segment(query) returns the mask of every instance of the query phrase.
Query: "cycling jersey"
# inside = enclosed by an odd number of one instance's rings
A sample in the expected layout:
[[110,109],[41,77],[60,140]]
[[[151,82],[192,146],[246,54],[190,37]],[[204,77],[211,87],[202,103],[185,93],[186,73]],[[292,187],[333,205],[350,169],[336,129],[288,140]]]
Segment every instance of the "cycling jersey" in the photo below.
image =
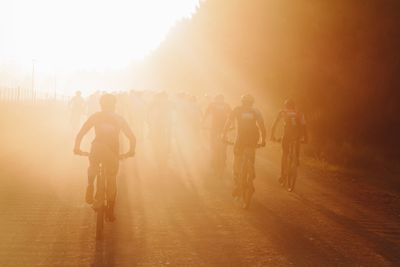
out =
[[279,116],[278,119],[283,119],[284,123],[284,131],[283,138],[286,139],[297,139],[301,138],[302,132],[305,125],[305,118],[303,114],[295,110],[293,110],[285,109],[280,112],[278,116]]
[[94,126],[95,132],[95,138],[92,143],[94,145],[103,145],[107,147],[111,151],[118,155],[119,151],[119,135],[122,128],[128,128],[126,121],[120,116],[114,113],[110,112],[97,112],[88,119],[87,123]]
[[263,119],[261,113],[256,109],[243,106],[239,106],[234,109],[231,114],[231,118],[236,119],[237,128],[236,145],[255,145],[258,143],[260,136],[260,131],[265,136],[265,129]]

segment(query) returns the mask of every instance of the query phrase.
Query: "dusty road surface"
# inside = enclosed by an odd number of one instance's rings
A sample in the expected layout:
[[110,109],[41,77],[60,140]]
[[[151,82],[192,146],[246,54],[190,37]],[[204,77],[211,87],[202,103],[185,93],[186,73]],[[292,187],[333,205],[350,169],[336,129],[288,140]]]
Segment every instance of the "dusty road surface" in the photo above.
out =
[[296,191],[292,193],[285,192],[277,183],[279,168],[279,146],[270,144],[260,152],[257,164],[256,192],[250,210],[242,210],[230,197],[231,182],[229,170],[224,178],[218,180],[212,177],[207,167],[207,152],[183,144],[174,146],[173,152],[167,160],[168,170],[160,170],[145,142],[139,145],[137,157],[123,162],[118,179],[117,221],[105,225],[105,241],[95,242],[95,215],[91,208],[84,203],[85,176],[87,163],[86,158],[72,156],[72,135],[60,110],[51,114],[40,112],[27,120],[23,111],[13,112],[3,110],[0,163],[0,266],[226,266],[400,266],[400,204],[398,183],[387,172],[375,173],[325,171],[316,166],[302,165]]

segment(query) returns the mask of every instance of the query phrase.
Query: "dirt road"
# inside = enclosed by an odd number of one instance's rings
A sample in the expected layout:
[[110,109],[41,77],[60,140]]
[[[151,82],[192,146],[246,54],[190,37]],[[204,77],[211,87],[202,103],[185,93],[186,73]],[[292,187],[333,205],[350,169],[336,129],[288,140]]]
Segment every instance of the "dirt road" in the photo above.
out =
[[[139,150],[136,158],[122,163],[118,179],[117,222],[105,226],[105,241],[95,242],[95,214],[84,202],[85,176],[86,159],[71,155],[72,142],[67,135],[59,135],[62,127],[56,130],[45,139],[28,140],[6,146],[1,155],[0,220],[0,266],[217,266],[398,266],[400,262],[400,203],[398,187],[380,181],[372,174],[329,172],[302,164],[296,192],[288,193],[277,185],[279,146],[269,145],[259,155],[257,163],[256,194],[250,210],[242,210],[230,197],[230,172],[221,180],[213,179],[207,167],[205,154],[192,155],[187,159],[176,150],[168,160],[169,170],[160,171],[144,144]],[[39,126],[31,129],[40,137],[43,133]],[[24,152],[33,150],[36,157]]]

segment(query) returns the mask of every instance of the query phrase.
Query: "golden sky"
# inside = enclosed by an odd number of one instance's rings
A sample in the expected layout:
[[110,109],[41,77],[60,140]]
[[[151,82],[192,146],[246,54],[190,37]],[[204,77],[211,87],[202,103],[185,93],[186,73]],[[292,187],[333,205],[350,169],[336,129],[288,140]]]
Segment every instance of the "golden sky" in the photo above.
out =
[[43,72],[64,71],[89,70],[104,70],[121,68],[135,60],[139,60],[156,48],[163,39],[170,28],[181,18],[191,16],[198,6],[199,0],[73,0],[1,0],[0,5],[0,64],[11,64],[28,69],[32,64],[33,58],[40,65]]

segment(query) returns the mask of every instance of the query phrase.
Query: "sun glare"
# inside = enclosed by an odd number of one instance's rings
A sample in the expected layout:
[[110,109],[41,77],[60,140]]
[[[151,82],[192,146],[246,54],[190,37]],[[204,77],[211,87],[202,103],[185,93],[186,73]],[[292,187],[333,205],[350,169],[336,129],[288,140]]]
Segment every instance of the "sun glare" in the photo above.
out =
[[199,0],[80,0],[7,0],[3,2],[0,13],[1,17],[0,36],[0,61],[21,65],[29,66],[34,58],[51,71],[55,68],[66,71],[83,70],[103,70],[120,68],[135,60],[139,60],[156,48],[176,21],[184,17],[191,16],[196,9]]

